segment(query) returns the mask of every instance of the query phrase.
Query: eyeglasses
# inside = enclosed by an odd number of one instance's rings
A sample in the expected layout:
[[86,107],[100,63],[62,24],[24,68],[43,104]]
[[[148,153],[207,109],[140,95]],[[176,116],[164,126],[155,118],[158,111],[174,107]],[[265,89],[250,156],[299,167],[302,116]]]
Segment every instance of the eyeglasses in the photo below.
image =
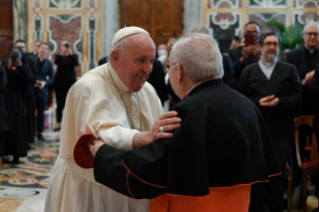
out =
[[318,35],[318,33],[317,33],[307,32],[309,33],[304,33],[307,35],[311,37],[312,36],[313,36],[317,37]]
[[270,42],[266,42],[268,43],[264,43],[262,44],[266,47],[270,47],[272,45],[275,47],[279,46],[278,45],[278,43],[276,42],[272,43]]
[[166,71],[169,72],[170,66],[169,64],[165,64]]

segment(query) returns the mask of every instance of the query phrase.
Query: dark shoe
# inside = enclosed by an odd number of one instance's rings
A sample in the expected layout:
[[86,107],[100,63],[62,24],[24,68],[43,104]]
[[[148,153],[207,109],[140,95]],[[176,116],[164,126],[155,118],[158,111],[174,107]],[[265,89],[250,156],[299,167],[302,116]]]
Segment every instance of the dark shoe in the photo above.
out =
[[43,133],[39,133],[37,137],[39,139],[37,140],[44,141],[45,141],[45,139],[43,135],[41,134]]
[[55,128],[54,131],[56,132],[61,130],[60,126],[59,128]]

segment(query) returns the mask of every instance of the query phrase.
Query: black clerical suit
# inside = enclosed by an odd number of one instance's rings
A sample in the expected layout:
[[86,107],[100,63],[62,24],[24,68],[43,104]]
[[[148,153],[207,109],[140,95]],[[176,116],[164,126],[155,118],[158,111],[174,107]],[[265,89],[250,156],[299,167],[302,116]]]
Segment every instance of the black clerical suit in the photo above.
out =
[[[301,86],[299,77],[294,66],[285,62],[277,61],[269,80],[262,71],[259,63],[247,66],[242,73],[238,85],[238,89],[255,103],[258,107],[262,115],[269,130],[279,161],[282,173],[284,172],[286,163],[288,159],[289,149],[290,148],[292,139],[294,126],[293,122],[294,116],[294,110],[301,104]],[[281,175],[269,181],[270,211],[283,211],[282,203],[285,186],[284,182],[285,178]],[[252,186],[250,211],[264,211],[263,196],[264,189],[263,185],[257,184]],[[273,107],[261,107],[258,100],[269,95],[275,95],[275,98],[279,98],[279,104]]]
[[238,47],[231,49],[229,53],[229,57],[231,58],[233,67],[235,74],[237,80],[239,80],[241,74],[244,68],[248,65],[258,62],[258,59],[256,58],[251,54],[248,59],[247,59],[243,65],[241,64],[240,63],[240,59],[242,56],[242,46],[241,46],[239,47]]
[[22,50],[18,47],[13,47],[11,52],[15,49],[19,49],[21,56],[21,66],[17,66],[13,65],[9,70],[7,66],[7,62],[2,65],[6,68],[7,81],[7,85],[6,90],[4,94],[9,123],[9,131],[6,132],[5,139],[5,155],[14,155],[14,162],[18,162],[18,158],[27,156],[28,142],[28,125],[27,112],[28,88],[33,82],[33,77],[31,68],[27,61],[26,55],[22,53]]
[[267,128],[256,106],[240,93],[223,84],[221,80],[212,80],[199,85],[190,92],[187,97],[173,108],[182,120],[181,126],[173,132],[173,138],[157,140],[148,145],[142,146],[125,153],[110,146],[106,145],[101,146],[96,155],[94,165],[94,173],[96,181],[130,197],[141,198],[152,198],[165,193],[174,195],[189,196],[204,196],[210,194],[209,188],[231,187],[237,185],[247,185],[259,181],[267,181],[269,176],[280,172],[278,163]]
[[[315,69],[315,73],[309,85],[309,90],[314,98],[313,100],[316,107],[314,114],[313,125],[313,130],[316,136],[317,142],[318,145],[319,141],[319,65],[318,63]],[[318,198],[319,196],[319,178],[317,178],[315,195],[316,194]],[[319,154],[319,147],[318,149],[318,156]]]
[[7,78],[5,69],[1,66],[0,67],[0,158],[4,155],[5,143],[5,132],[10,129],[9,128],[8,114],[7,113],[5,101],[3,95],[4,92],[7,85]]
[[[305,77],[307,73],[315,69],[317,63],[319,63],[319,56],[318,49],[315,50],[312,54],[303,46],[299,48],[288,53],[286,57],[286,62],[290,63],[296,66],[301,82]],[[315,107],[313,103],[313,97],[312,97],[310,92],[309,91],[309,85],[305,85],[307,86],[302,86],[302,108],[299,114],[296,115],[313,115],[314,113]]]

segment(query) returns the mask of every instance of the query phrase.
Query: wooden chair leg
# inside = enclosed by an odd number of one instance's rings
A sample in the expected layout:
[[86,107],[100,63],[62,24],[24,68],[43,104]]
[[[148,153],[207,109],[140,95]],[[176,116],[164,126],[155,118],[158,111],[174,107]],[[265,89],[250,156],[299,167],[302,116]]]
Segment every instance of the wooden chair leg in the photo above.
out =
[[305,170],[303,170],[302,183],[302,204],[303,212],[307,212],[307,185],[308,177]]

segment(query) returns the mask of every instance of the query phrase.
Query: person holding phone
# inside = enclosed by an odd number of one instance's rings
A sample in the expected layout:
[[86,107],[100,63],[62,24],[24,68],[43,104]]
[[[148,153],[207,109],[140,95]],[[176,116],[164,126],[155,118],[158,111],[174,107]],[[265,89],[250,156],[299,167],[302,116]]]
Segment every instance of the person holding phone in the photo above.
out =
[[51,62],[46,58],[46,55],[48,51],[48,44],[42,42],[39,47],[38,54],[37,66],[38,74],[36,82],[34,85],[35,89],[36,108],[38,112],[37,117],[37,136],[38,140],[42,141],[46,140],[45,139],[42,133],[43,133],[44,129],[44,113],[49,95],[48,87],[54,80],[54,75],[53,66]]
[[56,95],[57,105],[57,114],[56,119],[57,117],[57,123],[55,129],[55,131],[59,131],[61,127],[62,115],[62,111],[65,105],[67,94],[72,85],[76,82],[76,75],[75,68],[80,65],[79,64],[77,57],[73,52],[69,42],[67,41],[62,41],[60,47],[60,54],[56,55],[54,64],[57,66],[57,69],[54,82],[54,87]]
[[229,55],[232,61],[233,67],[237,79],[238,81],[243,70],[246,66],[257,62],[260,58],[260,53],[257,47],[257,41],[260,34],[260,28],[258,23],[254,22],[249,22],[245,24],[243,41],[241,46],[230,50]]
[[33,78],[31,69],[20,47],[13,47],[10,52],[10,57],[5,60],[2,67],[5,67],[7,78],[7,86],[4,95],[10,130],[6,132],[5,139],[5,155],[13,155],[13,163],[19,163],[19,157],[23,157],[27,156],[28,144],[28,138],[27,134],[28,126],[26,110],[27,104],[28,90],[28,86],[33,83]]

